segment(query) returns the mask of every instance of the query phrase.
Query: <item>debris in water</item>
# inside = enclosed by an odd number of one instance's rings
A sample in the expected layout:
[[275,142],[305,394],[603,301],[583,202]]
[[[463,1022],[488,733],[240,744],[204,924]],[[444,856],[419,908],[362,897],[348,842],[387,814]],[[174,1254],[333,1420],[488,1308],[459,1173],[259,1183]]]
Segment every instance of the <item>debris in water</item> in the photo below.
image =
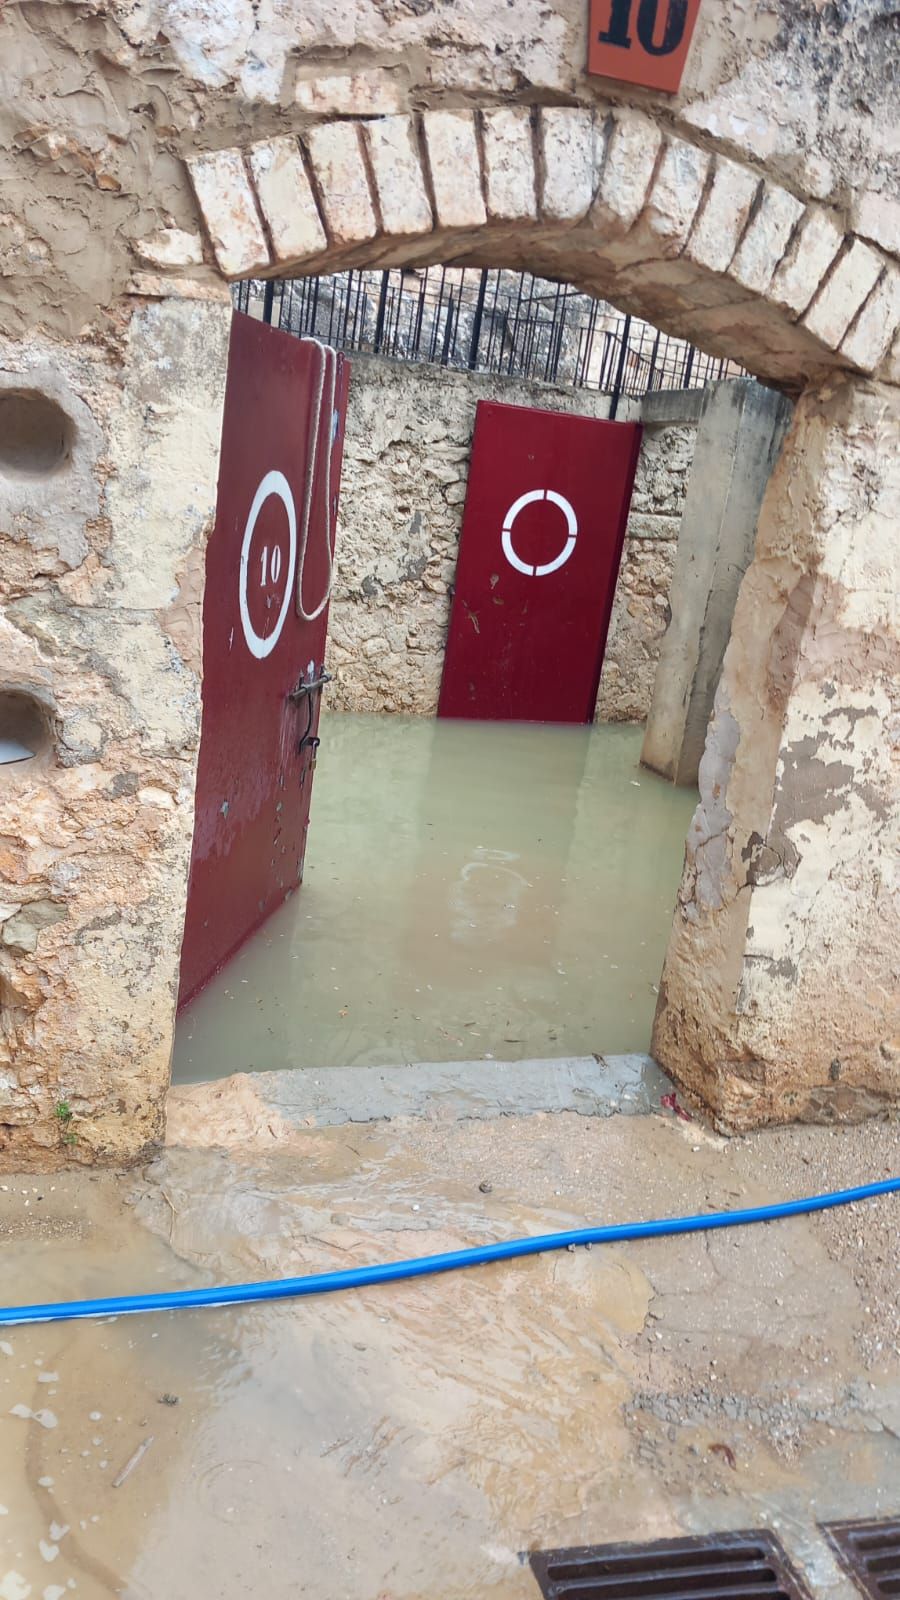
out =
[[677,1093],[673,1090],[671,1093],[661,1096],[660,1104],[663,1107],[670,1110],[681,1120],[689,1123],[693,1121],[692,1115],[678,1102]]
[[26,1581],[23,1576],[13,1569],[9,1569],[0,1579],[0,1600],[26,1600],[31,1593],[31,1586]]
[[50,1409],[42,1409],[35,1411],[21,1403],[19,1403],[10,1408],[10,1414],[23,1419],[36,1421],[46,1429],[54,1429],[57,1425],[57,1417]]
[[168,1406],[176,1406],[179,1402],[179,1396],[166,1392],[159,1396],[159,1403]]
[[154,1435],[149,1435],[138,1447],[111,1483],[113,1488],[117,1488],[121,1486],[140,1463],[154,1441]]

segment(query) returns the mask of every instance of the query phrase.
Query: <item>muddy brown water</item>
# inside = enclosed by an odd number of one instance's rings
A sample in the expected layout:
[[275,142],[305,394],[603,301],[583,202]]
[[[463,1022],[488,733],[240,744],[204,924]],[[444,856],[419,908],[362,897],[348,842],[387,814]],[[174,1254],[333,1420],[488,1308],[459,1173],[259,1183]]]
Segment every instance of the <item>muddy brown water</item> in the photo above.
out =
[[184,1013],[177,1034],[173,1079],[186,1082],[298,1064],[322,1067],[481,1058],[515,1059],[647,1050],[694,792],[675,789],[639,766],[642,729],[604,725],[587,728],[468,723],[401,717],[334,715],[324,717],[304,885]]
[[[780,1527],[828,1600],[850,1598],[814,1529],[817,1516],[886,1513],[898,1483],[900,1415],[896,1349],[879,1348],[864,1366],[859,1333],[889,1302],[897,1280],[887,1260],[895,1215],[887,1199],[843,1219],[797,1219],[776,1227],[557,1255],[318,1300],[0,1331],[0,1597],[13,1600],[236,1600],[265,1595],[270,1600],[536,1600],[537,1590],[520,1554],[528,1548],[767,1523]],[[799,1186],[829,1158],[832,1181],[876,1174],[893,1154],[886,1130],[851,1130],[840,1148],[823,1129],[730,1148],[698,1129],[653,1117],[599,1120],[566,1115],[459,1124],[415,1123],[299,1131],[271,1149],[170,1151],[145,1175],[8,1180],[0,1196],[0,1301],[257,1279],[386,1259],[606,1218],[755,1201]],[[114,1479],[149,1437],[154,1440],[120,1488]]]

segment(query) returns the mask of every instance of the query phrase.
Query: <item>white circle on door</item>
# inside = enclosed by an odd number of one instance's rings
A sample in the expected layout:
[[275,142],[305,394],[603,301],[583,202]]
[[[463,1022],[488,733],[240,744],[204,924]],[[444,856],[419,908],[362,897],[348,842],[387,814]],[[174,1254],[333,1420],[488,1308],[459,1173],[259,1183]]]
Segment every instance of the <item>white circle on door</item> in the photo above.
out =
[[[256,490],[245,528],[241,553],[239,577],[239,601],[241,621],[246,643],[252,655],[258,659],[264,659],[271,653],[279,639],[292,600],[297,552],[297,519],[293,495],[287,479],[281,472],[273,470],[265,474]],[[281,544],[266,545],[260,553],[260,570],[250,575],[250,550],[257,521],[263,504],[273,495],[280,499],[287,514],[289,544],[284,596],[274,628],[270,634],[263,636],[256,632],[250,616],[248,586],[251,581],[257,581],[262,588],[280,580],[283,564]]]
[[[568,500],[553,490],[536,489],[523,494],[511,505],[504,518],[501,541],[504,554],[507,560],[514,569],[527,576],[546,576],[560,569],[569,559],[574,549],[578,532],[578,526],[575,511]],[[538,502],[549,502],[561,510],[566,520],[567,536],[560,553],[551,561],[533,566],[521,560],[513,545],[512,532],[517,517],[526,506]]]

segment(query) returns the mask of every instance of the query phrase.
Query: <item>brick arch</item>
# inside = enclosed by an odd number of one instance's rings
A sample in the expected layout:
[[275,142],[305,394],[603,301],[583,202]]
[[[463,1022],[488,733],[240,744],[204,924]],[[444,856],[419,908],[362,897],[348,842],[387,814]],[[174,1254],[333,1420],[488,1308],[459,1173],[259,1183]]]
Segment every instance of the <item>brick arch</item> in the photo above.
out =
[[[795,393],[841,369],[875,374],[889,353],[900,314],[900,278],[889,257],[872,243],[844,230],[838,213],[796,195],[752,166],[663,131],[649,115],[627,107],[500,107],[328,120],[295,133],[187,158],[187,166],[216,269],[223,278],[332,272],[352,266],[418,265],[438,262],[485,266],[524,266],[604,298]],[[136,247],[145,262],[189,266],[168,231]]]

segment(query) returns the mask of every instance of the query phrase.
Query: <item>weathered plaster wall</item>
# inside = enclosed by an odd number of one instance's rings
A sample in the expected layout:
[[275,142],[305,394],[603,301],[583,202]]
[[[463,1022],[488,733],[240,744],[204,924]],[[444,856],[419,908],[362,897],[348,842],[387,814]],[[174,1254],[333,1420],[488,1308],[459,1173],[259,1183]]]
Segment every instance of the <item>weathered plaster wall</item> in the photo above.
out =
[[859,1116],[900,1095],[900,548],[896,534],[900,486],[900,399],[894,389],[845,383],[803,397],[764,502],[754,563],[744,578],[700,776],[701,800],[688,837],[686,865],[659,1001],[653,1045],[660,1062],[733,1128],[793,1116]]
[[[641,448],[597,703],[597,718],[603,721],[642,722],[647,718],[651,702],[660,646],[670,618],[669,598],[678,545],[678,538],[697,434],[694,420],[660,422],[645,421]],[[683,414],[690,412],[693,395],[686,395]]]
[[[477,402],[486,399],[605,418],[608,414],[608,395],[357,357],[353,365],[344,459],[336,584],[330,614],[329,665],[336,678],[328,698],[342,710],[436,713]],[[660,639],[666,624],[668,592],[695,434],[693,422],[645,429],[597,711],[603,720],[642,721],[649,707]]]
[[204,544],[213,511],[230,307],[167,301],[134,306],[112,342],[68,345],[38,335],[2,349],[0,383],[8,391],[37,388],[57,401],[71,422],[70,454],[49,474],[16,475],[0,464],[0,685],[35,697],[46,710],[48,742],[33,760],[0,767],[0,1159],[115,1158],[151,1147],[161,1132],[162,1098],[168,1079],[176,980],[193,818],[193,787],[200,704],[200,608]]
[[702,395],[702,414],[683,515],[669,605],[671,620],[659,649],[658,663],[641,757],[643,764],[678,784],[695,788],[741,581],[754,556],[760,505],[791,414],[791,403],[780,393],[748,380],[713,385]]

